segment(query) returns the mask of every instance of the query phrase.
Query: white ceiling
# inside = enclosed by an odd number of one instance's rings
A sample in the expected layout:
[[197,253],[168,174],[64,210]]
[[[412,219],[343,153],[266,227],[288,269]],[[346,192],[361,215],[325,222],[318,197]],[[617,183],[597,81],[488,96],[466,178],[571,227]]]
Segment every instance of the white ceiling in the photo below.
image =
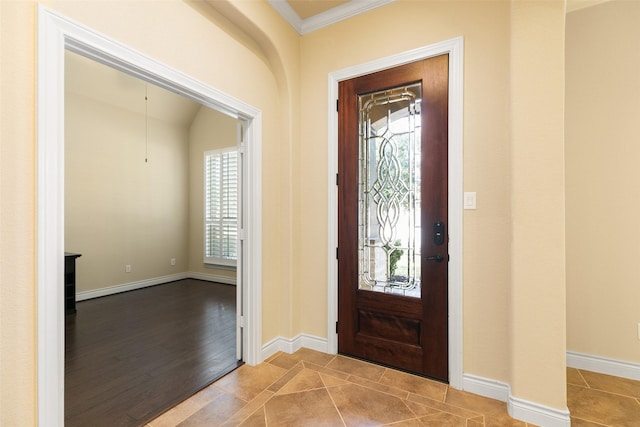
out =
[[[201,105],[182,96],[141,80],[125,73],[69,51],[65,51],[65,90],[101,102],[136,113],[144,115],[145,111],[150,117],[181,126],[189,126],[192,122]],[[145,91],[148,99],[145,104]]]

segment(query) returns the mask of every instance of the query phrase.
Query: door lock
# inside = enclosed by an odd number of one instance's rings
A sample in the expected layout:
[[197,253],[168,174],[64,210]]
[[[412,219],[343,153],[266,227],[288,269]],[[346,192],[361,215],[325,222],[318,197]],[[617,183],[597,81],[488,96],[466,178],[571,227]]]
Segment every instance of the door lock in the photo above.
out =
[[433,228],[434,232],[434,236],[433,237],[435,246],[436,245],[443,245],[445,242],[445,226],[443,222],[439,221],[434,224]]
[[433,261],[438,262],[438,263],[443,262],[444,258],[442,255],[438,254],[437,255],[431,256],[426,257],[425,260],[429,261]]

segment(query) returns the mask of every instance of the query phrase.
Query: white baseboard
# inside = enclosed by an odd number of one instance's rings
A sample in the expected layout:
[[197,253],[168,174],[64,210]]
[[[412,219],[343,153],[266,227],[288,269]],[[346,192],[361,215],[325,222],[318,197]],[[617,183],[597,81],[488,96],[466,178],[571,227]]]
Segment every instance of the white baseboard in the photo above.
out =
[[570,427],[571,424],[570,413],[568,409],[563,410],[555,408],[518,398],[511,395],[507,402],[507,406],[510,416],[516,419],[537,425],[547,427]]
[[143,288],[188,278],[187,273],[178,273],[176,274],[147,279],[109,287],[88,291],[76,292],[76,301],[81,301],[94,298],[111,295],[119,293]]
[[230,277],[218,275],[204,273],[194,272],[186,272],[187,278],[207,281],[226,284],[233,285],[237,284],[236,277]]
[[283,337],[277,337],[262,346],[262,360],[266,360],[267,358],[280,351],[291,354],[303,347],[325,353],[328,353],[328,343],[326,338],[321,338],[305,334],[300,334],[292,339],[288,339]]
[[144,288],[157,285],[190,278],[200,280],[233,285],[237,285],[235,278],[195,272],[185,272],[175,274],[137,281],[119,285],[88,291],[76,292],[76,302],[115,294]]
[[486,397],[504,402],[508,400],[510,393],[510,388],[509,384],[496,380],[489,379],[469,374],[463,374],[463,390],[468,392]]
[[586,370],[640,381],[640,363],[630,362],[604,357],[567,351],[567,366],[573,368]]
[[550,407],[533,402],[518,398],[512,395],[509,384],[499,381],[485,378],[469,374],[463,374],[463,390],[486,397],[502,401],[507,402],[508,412],[513,418],[538,425],[548,427],[569,427],[571,423],[568,409],[562,410]]

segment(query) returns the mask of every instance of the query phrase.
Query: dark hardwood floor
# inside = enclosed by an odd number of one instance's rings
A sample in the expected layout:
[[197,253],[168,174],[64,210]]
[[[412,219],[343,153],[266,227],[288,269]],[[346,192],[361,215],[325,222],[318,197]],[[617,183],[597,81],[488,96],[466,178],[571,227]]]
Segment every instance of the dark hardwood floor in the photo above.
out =
[[65,385],[65,425],[69,427],[78,426],[141,426],[240,365],[236,358],[236,286],[187,279],[179,281],[77,303],[77,314],[66,316]]

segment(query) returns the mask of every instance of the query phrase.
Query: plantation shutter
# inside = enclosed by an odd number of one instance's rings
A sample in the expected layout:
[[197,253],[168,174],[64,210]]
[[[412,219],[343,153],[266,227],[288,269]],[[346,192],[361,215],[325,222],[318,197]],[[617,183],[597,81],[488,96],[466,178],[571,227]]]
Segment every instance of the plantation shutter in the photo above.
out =
[[205,263],[224,265],[234,265],[237,258],[238,169],[238,154],[235,149],[210,151],[205,153],[205,244],[204,259]]

